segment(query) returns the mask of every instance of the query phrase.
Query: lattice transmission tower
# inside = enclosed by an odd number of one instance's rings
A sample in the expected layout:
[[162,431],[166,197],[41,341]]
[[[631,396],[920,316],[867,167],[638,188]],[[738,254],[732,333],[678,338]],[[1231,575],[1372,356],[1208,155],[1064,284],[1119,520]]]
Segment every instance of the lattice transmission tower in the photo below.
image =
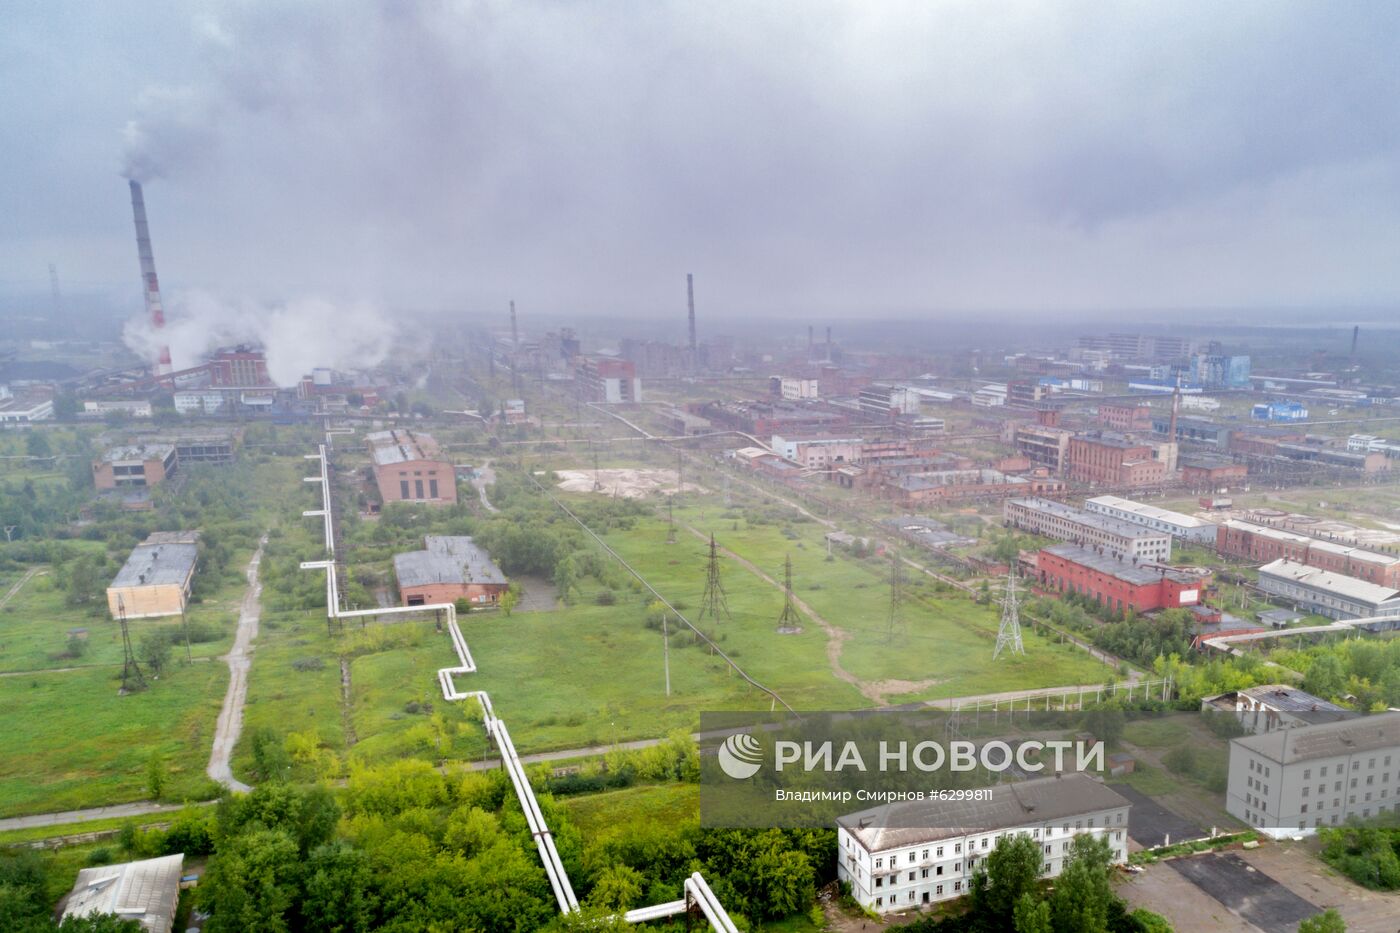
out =
[[121,595],[118,595],[118,620],[122,637],[124,654],[124,666],[122,676],[122,692],[127,693],[146,688],[147,683],[136,659],[131,642],[124,601]]
[[801,629],[801,620],[795,605],[792,581],[792,570],[791,555],[787,554],[785,561],[784,605],[777,623],[778,631],[795,631]]
[[996,660],[1005,649],[1014,655],[1025,655],[1019,620],[1018,600],[1016,590],[1016,576],[1014,570],[1008,574],[1006,593],[1002,602],[1003,608],[993,660]]
[[721,577],[718,550],[714,535],[711,533],[707,566],[707,580],[701,609],[696,621],[704,621],[707,617],[715,622],[732,621]]
[[906,632],[905,622],[903,617],[902,608],[904,601],[904,585],[903,562],[892,546],[890,552],[891,557],[890,594],[887,624],[887,643],[892,642],[897,630],[901,635]]

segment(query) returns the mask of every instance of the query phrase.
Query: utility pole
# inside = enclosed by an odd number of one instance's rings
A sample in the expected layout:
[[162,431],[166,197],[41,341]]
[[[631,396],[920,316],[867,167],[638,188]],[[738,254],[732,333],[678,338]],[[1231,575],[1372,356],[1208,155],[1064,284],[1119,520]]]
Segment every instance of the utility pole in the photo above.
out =
[[671,684],[669,670],[669,637],[667,623],[667,614],[663,611],[662,619],[663,635],[663,653],[665,677],[665,693],[668,698],[671,694]]
[[783,609],[777,622],[777,628],[780,633],[795,633],[801,630],[801,621],[795,606],[792,582],[792,568],[790,552],[785,559],[785,580],[784,589],[785,593]]
[[118,598],[118,620],[122,637],[124,654],[124,667],[122,677],[122,694],[130,693],[138,689],[145,689],[147,685],[143,674],[137,662],[131,643],[124,600],[119,593]]
[[181,615],[181,624],[185,643],[187,651],[187,663],[192,663],[192,654],[190,640],[188,630],[188,625],[187,612],[182,606]]
[[732,617],[728,608],[726,595],[722,584],[717,546],[714,536],[712,533],[710,539],[706,586],[699,615],[696,622],[702,621],[708,616],[713,622],[732,621]]

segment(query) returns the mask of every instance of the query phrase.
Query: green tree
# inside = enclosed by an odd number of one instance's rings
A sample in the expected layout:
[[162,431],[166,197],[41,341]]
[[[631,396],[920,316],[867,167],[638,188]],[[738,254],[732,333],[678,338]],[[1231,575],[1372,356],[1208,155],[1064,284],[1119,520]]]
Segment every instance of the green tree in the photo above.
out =
[[1299,924],[1298,933],[1345,933],[1347,926],[1344,920],[1335,908],[1330,908],[1325,911],[1304,920]]
[[504,615],[508,617],[511,615],[519,599],[518,593],[513,585],[500,597],[499,606]]
[[311,852],[306,864],[305,884],[298,908],[306,929],[342,933],[359,933],[373,928],[377,900],[373,875],[365,856],[344,842],[319,846]]
[[1035,893],[1027,891],[1019,897],[1015,905],[1012,927],[1016,933],[1054,933],[1050,903],[1037,897]]
[[205,927],[211,933],[244,933],[253,929],[270,933],[287,933],[290,929],[289,914],[299,895],[302,861],[296,842],[286,830],[256,829],[225,841],[208,869],[206,882],[199,890],[206,893],[205,905],[213,912]]
[[144,634],[139,641],[137,653],[140,660],[144,662],[149,671],[158,677],[163,674],[171,658],[172,650],[170,641],[165,631],[160,629],[154,629]]
[[1043,862],[1041,843],[1029,835],[1017,834],[1000,838],[985,861],[988,880],[985,903],[992,916],[1003,926],[1010,921],[1022,895],[1031,892],[1040,876]]
[[26,452],[30,457],[47,458],[53,455],[52,446],[46,432],[36,429],[31,429],[26,435]]
[[148,796],[153,800],[160,800],[166,789],[168,782],[168,770],[164,755],[157,749],[152,751],[148,759],[146,769],[146,779]]
[[627,865],[613,865],[605,868],[596,879],[594,886],[588,897],[588,904],[616,911],[624,911],[638,904],[643,892],[643,878],[639,872]]
[[1066,863],[1057,881],[1052,904],[1052,917],[1056,933],[1107,933],[1109,909],[1116,899],[1110,887],[1109,872],[1112,861],[1112,853],[1107,839],[1089,834],[1074,836]]
[[122,918],[114,914],[96,914],[83,917],[72,916],[65,918],[54,928],[63,933],[140,933],[143,929],[137,921],[127,918]]
[[1304,689],[1325,699],[1335,698],[1342,693],[1346,682],[1346,671],[1341,659],[1331,650],[1315,659],[1305,674]]

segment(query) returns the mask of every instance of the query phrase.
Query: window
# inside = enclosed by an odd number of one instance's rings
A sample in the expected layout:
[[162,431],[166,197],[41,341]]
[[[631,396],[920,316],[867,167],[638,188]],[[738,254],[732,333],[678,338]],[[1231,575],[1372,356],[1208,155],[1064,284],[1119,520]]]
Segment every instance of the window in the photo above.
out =
[[883,898],[878,896],[875,900],[876,907],[880,907],[883,906]]
[[1303,780],[1310,780],[1311,776],[1311,769],[1305,769],[1303,773]]
[[936,848],[936,856],[940,858],[943,856],[944,851],[944,847],[940,846]]
[[929,850],[927,849],[922,850],[921,859],[924,860],[929,860]]
[[424,499],[424,490],[423,481],[419,479],[414,480],[415,494],[415,499]]
[[429,490],[430,498],[439,498],[439,492],[438,481],[435,479],[429,479]]
[[1308,804],[1302,804],[1300,808],[1300,813],[1304,813],[1304,814],[1308,812]]
[[1309,796],[1309,787],[1304,786],[1301,792],[1301,796],[1305,798]]
[[875,876],[875,887],[879,888],[883,887],[884,880],[883,876]]
[[944,889],[944,885],[937,885],[935,891],[936,895],[942,896]]
[[409,499],[409,482],[406,480],[400,480],[400,494],[402,499]]
[[961,881],[955,881],[954,886],[954,891],[961,891],[962,886]]
[[929,869],[924,867],[921,871],[921,879],[927,879],[929,876]]
[[957,843],[954,847],[954,851],[956,854],[960,854],[962,850],[962,843]]
[[1047,856],[1051,854],[1052,845],[1048,844],[1044,846],[1044,851]]
[[878,869],[883,867],[883,857],[875,859],[874,867]]
[[1324,765],[1320,769],[1320,777],[1326,777],[1328,772],[1328,767]]

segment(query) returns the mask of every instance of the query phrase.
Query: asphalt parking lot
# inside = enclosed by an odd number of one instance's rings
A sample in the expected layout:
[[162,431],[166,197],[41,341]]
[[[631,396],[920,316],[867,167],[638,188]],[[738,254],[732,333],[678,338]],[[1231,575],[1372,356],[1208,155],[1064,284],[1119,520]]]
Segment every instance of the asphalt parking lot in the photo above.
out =
[[1150,797],[1127,785],[1115,784],[1111,788],[1132,802],[1129,820],[1129,837],[1145,848],[1152,848],[1166,844],[1169,837],[1173,843],[1201,838],[1208,835],[1201,827],[1165,808]]
[[1319,908],[1291,891],[1270,876],[1250,865],[1235,852],[1205,854],[1171,860],[1170,867],[1217,900],[1239,917],[1265,931],[1294,930],[1300,921],[1320,912]]

